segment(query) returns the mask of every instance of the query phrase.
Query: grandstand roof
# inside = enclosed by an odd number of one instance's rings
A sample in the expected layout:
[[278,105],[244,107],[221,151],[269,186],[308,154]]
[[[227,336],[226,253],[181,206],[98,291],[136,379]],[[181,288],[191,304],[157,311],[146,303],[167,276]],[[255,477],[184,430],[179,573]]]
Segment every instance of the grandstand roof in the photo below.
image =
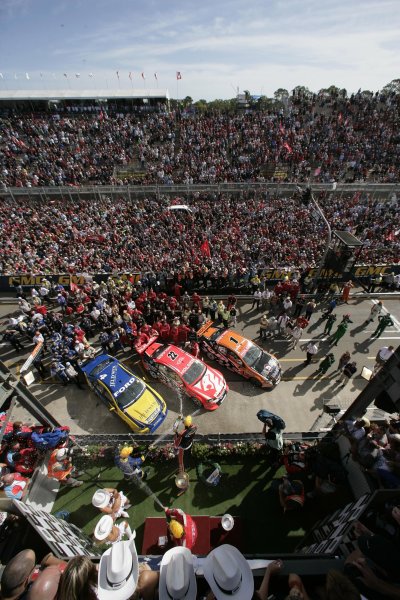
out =
[[95,90],[91,89],[87,90],[58,89],[56,90],[0,90],[0,101],[37,100],[45,101],[54,100],[89,100],[112,99],[130,99],[159,98],[169,100],[169,95],[168,90],[154,89],[101,89]]

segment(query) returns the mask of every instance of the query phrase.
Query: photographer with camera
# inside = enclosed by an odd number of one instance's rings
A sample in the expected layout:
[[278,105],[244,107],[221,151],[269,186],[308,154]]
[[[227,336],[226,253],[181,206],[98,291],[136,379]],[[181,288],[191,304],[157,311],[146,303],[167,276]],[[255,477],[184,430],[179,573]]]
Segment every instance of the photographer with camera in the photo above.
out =
[[56,479],[62,485],[67,485],[73,487],[80,487],[84,482],[76,479],[72,475],[74,468],[72,462],[72,458],[73,450],[68,448],[59,448],[54,450],[51,454],[48,466],[48,477]]

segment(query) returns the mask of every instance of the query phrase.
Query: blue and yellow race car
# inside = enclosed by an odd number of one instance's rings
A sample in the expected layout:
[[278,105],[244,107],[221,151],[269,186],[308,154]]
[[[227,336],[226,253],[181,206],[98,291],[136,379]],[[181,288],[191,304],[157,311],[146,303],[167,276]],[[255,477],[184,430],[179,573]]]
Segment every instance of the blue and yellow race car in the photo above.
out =
[[101,354],[82,367],[89,385],[111,411],[115,411],[129,426],[132,430],[138,433],[152,433],[161,425],[165,418],[167,413],[166,403],[156,391],[135,375],[125,366],[112,356],[105,354]]

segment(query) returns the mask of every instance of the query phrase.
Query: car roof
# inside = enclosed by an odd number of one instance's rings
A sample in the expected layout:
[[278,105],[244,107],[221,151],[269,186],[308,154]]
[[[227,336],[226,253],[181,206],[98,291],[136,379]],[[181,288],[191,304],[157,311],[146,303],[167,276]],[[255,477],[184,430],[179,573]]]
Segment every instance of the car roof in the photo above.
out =
[[[195,359],[194,357],[177,346],[166,344],[167,345],[158,344],[154,344],[150,348],[154,346],[158,346],[152,354],[157,363],[168,367],[178,373],[182,373],[186,371]],[[173,361],[169,355],[173,351],[178,357]]]
[[116,359],[104,353],[83,367],[83,371],[90,377],[91,372],[104,361],[105,362],[109,360],[108,364],[95,375],[93,379],[101,381],[112,393],[116,391],[133,377],[139,379],[134,374]]
[[224,330],[221,334],[217,339],[217,343],[222,346],[240,355],[244,354],[248,347],[254,343],[246,338],[235,331],[231,330]]

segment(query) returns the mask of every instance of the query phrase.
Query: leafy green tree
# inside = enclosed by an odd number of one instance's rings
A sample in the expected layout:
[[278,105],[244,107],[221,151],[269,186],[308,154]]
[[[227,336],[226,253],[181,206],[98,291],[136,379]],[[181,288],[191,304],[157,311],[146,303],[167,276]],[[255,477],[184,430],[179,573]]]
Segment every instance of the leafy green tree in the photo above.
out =
[[194,107],[199,111],[203,112],[207,110],[208,104],[206,100],[204,99],[200,99],[194,103]]
[[193,100],[190,96],[186,96],[183,100],[183,103],[184,107],[188,107],[192,105],[193,104]]
[[314,94],[307,87],[298,85],[300,86],[297,86],[292,90],[293,96],[308,98],[309,98]]
[[326,88],[322,88],[319,92],[319,94],[323,93],[324,95],[328,95],[332,97],[337,97],[341,94],[341,90],[336,86],[332,85],[330,87]]
[[274,99],[280,102],[285,102],[287,101],[289,97],[289,93],[286,89],[282,88],[280,88],[274,92]]
[[397,95],[400,94],[400,79],[394,79],[383,87],[382,91],[387,93],[389,94],[393,93]]

